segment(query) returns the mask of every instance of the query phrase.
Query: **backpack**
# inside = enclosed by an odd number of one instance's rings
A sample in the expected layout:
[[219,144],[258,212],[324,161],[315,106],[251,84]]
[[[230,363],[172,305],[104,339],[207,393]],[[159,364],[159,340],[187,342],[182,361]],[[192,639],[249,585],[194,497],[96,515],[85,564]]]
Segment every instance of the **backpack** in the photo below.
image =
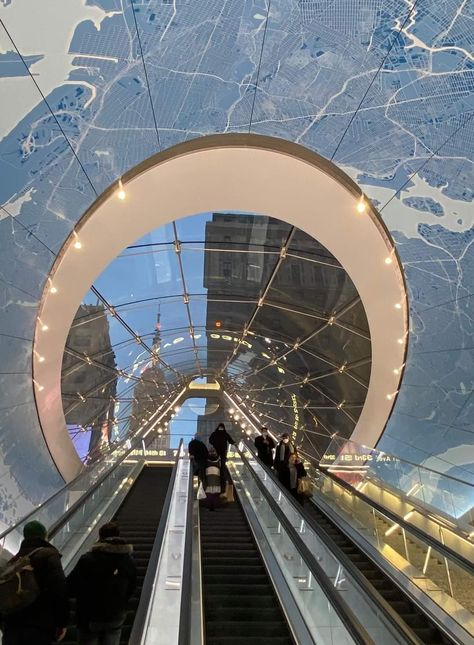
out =
[[33,554],[41,550],[44,547],[40,547],[32,551],[29,555],[23,556],[7,564],[0,573],[0,614],[7,615],[11,614],[30,605],[38,598],[40,591],[30,559]]

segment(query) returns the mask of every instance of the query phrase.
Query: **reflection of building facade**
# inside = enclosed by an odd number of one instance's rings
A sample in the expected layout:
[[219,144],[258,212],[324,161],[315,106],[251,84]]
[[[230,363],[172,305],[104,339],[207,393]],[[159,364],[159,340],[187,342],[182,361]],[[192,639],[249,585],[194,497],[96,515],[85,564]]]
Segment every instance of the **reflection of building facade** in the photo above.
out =
[[[148,366],[142,373],[140,379],[136,384],[133,393],[132,417],[130,424],[130,431],[133,433],[141,424],[144,418],[149,417],[157,408],[161,402],[162,395],[165,393],[165,379],[161,365],[156,358],[152,358]],[[170,446],[170,439],[168,434],[163,429],[163,434],[153,433],[153,436],[148,447],[156,450],[167,450]],[[161,332],[160,311],[158,311],[154,335],[152,341],[152,349],[158,355],[160,350],[161,340]]]
[[[260,297],[279,260],[282,247],[286,244],[291,227],[284,222],[267,217],[227,213],[214,215],[206,225],[204,275],[204,285],[207,289],[208,367],[217,371],[231,354],[254,310]],[[239,385],[238,374],[241,370],[248,373],[262,367],[262,358],[270,360],[272,352],[270,346],[275,339],[288,343],[287,347],[324,324],[316,318],[303,316],[300,312],[317,313],[320,306],[321,317],[332,315],[340,306],[342,293],[353,288],[350,279],[331,254],[315,240],[297,230],[274,279],[249,334],[239,347],[237,366],[230,361],[223,379],[232,379]],[[298,430],[315,427],[317,422],[312,414],[303,408],[305,402],[315,397],[315,391],[308,386],[302,385],[273,390],[255,397],[269,403],[261,420],[276,430],[289,432],[300,443],[306,438]],[[313,363],[302,354],[294,364],[302,379],[310,372]],[[291,364],[274,367],[273,385],[298,380],[298,374],[288,379],[275,372]],[[268,371],[259,378],[246,377],[245,383],[260,387],[268,383]],[[332,382],[332,399],[341,400],[345,397],[338,391],[339,383]],[[320,339],[320,354],[326,354],[325,342],[334,342],[333,337]],[[316,440],[323,447],[328,442],[319,436]],[[283,309],[267,306],[268,301]],[[252,332],[259,334],[260,338],[252,337]],[[326,386],[322,383],[318,383],[321,390]]]
[[[108,321],[106,311],[102,305],[81,305],[76,314],[67,339],[62,368],[62,391],[63,407],[67,425],[78,426],[91,431],[89,446],[89,453],[103,442],[108,443],[112,429],[114,414],[114,399],[116,395],[117,381],[115,355],[112,348]],[[78,355],[90,360],[90,363],[82,359]]]
[[[216,321],[222,329],[241,331],[252,313],[261,291],[266,284],[279,258],[281,248],[286,242],[290,229],[286,223],[267,217],[244,214],[215,214],[206,225],[204,273],[204,286],[208,291],[207,318],[207,329],[219,331],[216,327]],[[304,310],[305,303],[314,301],[315,292],[324,293],[325,310],[332,312],[348,278],[345,271],[333,269],[335,262],[333,256],[327,265],[317,262],[304,261],[303,257],[327,254],[326,250],[315,241],[299,231],[299,247],[305,248],[305,253],[287,255],[274,278],[268,300]],[[271,310],[271,329],[278,337],[294,339],[295,330],[293,317],[279,314]],[[222,342],[216,342],[211,336],[208,340],[209,360],[208,367],[218,368],[222,358]],[[248,304],[215,302],[219,299],[255,301]],[[266,320],[269,313],[264,306],[259,314],[259,321]],[[288,302],[288,293],[292,294],[292,301]],[[229,352],[234,347],[226,347]]]

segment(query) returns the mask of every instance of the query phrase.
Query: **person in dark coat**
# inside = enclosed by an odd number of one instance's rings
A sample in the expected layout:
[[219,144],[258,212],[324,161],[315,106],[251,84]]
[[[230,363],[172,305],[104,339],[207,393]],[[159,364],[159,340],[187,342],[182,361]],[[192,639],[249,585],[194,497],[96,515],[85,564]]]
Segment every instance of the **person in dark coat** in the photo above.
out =
[[201,482],[205,483],[205,475],[206,463],[208,459],[208,449],[197,433],[194,438],[190,442],[188,446],[188,451],[193,463],[193,475],[197,475]]
[[294,448],[290,441],[289,435],[285,433],[276,448],[274,462],[274,467],[277,473],[280,482],[290,491],[290,478],[289,461],[290,455],[294,452]]
[[90,551],[82,556],[67,579],[69,595],[77,599],[76,617],[79,634],[79,645],[119,645],[122,626],[125,619],[128,602],[136,587],[136,567],[132,557],[133,547],[120,537],[118,525],[114,523],[108,523],[99,528],[99,540]]
[[235,442],[227,432],[223,423],[220,423],[214,432],[210,435],[209,440],[210,445],[214,448],[220,460],[221,468],[221,493],[225,492],[226,482],[230,480],[230,478],[227,473],[227,469],[226,465],[228,446],[230,445],[235,445]]
[[257,450],[257,455],[260,460],[266,465],[271,468],[273,465],[273,451],[275,447],[275,443],[271,436],[269,436],[268,430],[264,425],[261,429],[261,434],[257,437],[255,439],[254,443]]
[[19,551],[10,562],[14,562],[21,557],[31,554],[30,560],[39,589],[39,595],[33,603],[14,612],[4,617],[2,623],[3,645],[50,645],[64,639],[69,621],[69,604],[66,591],[66,580],[61,561],[61,555],[57,549],[47,541],[47,530],[39,521],[32,521],[25,524],[23,531],[24,538],[21,543]]

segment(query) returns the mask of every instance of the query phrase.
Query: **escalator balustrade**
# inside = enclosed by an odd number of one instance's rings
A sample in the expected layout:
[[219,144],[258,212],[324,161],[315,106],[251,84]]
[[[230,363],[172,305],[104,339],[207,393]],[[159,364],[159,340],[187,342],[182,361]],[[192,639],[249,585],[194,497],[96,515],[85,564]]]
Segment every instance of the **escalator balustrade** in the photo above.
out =
[[318,525],[323,529],[330,538],[349,558],[365,577],[368,581],[391,606],[400,617],[413,631],[423,643],[431,645],[447,645],[451,642],[429,619],[372,560],[366,556],[327,515],[314,503],[305,504],[305,509]]
[[[126,619],[122,631],[120,645],[128,645],[131,630],[140,599],[143,583],[159,523],[171,476],[172,467],[148,466],[143,469],[136,482],[126,497],[113,519],[119,525],[121,537],[133,546],[133,555],[137,568],[137,588],[129,603]],[[70,628],[65,638],[62,642],[66,645],[72,645],[78,642],[75,628]]]

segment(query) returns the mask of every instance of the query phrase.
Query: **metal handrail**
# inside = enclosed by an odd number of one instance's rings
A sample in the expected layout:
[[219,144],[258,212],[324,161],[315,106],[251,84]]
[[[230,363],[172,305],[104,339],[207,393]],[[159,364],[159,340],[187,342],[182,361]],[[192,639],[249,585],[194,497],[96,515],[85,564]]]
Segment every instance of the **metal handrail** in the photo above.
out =
[[242,451],[237,446],[237,451],[243,462],[247,467],[259,490],[289,537],[302,558],[306,563],[335,611],[355,642],[359,645],[375,645],[373,640],[343,598],[339,595],[313,554],[302,540],[298,532],[283,512],[281,508],[273,498],[252,468]]
[[142,636],[146,621],[148,608],[154,585],[155,578],[166,528],[178,466],[181,455],[183,442],[181,438],[175,462],[171,475],[161,514],[160,520],[153,544],[152,550],[146,571],[139,602],[129,639],[130,643],[138,644],[142,641]]
[[189,645],[191,634],[191,619],[192,571],[193,526],[193,506],[194,502],[193,487],[193,475],[191,470],[189,477],[188,486],[188,493],[186,515],[186,529],[185,544],[183,562],[182,585],[179,628],[178,645]]
[[[366,503],[374,509],[404,529],[411,533],[420,540],[425,542],[431,547],[456,564],[472,575],[474,575],[474,565],[462,555],[456,552],[449,547],[423,531],[392,511],[340,479],[328,473],[323,473],[333,481]],[[414,505],[417,511],[425,518],[427,514],[419,506]],[[456,532],[453,533],[463,539],[465,539]]]
[[[85,467],[74,479],[67,483],[59,489],[56,492],[43,502],[36,506],[28,513],[12,526],[10,527],[0,534],[0,541],[10,533],[16,530],[18,526],[22,525],[47,505],[51,504],[56,499],[68,489],[76,484],[79,480],[90,472]],[[103,459],[111,456],[112,450],[104,455]],[[125,441],[116,445],[115,448],[117,448],[125,443]],[[106,475],[112,471],[109,468],[104,474]],[[100,460],[93,465],[97,465],[103,461]]]
[[[396,455],[391,455],[399,462],[408,464],[413,467],[421,470],[430,472],[444,479],[451,480],[474,489],[474,484],[450,475],[437,471],[432,468],[412,462],[404,458],[397,457]],[[336,441],[340,440],[346,444],[349,443],[363,448],[366,447],[350,439],[344,439],[341,437],[335,437]],[[366,448],[369,450],[374,450],[385,455],[390,454],[376,448]],[[329,468],[333,467],[333,464],[328,464],[319,466],[321,468]],[[335,464],[336,467],[339,464]],[[324,458],[324,454],[322,458]]]
[[[321,526],[312,518],[304,507],[297,503],[290,495],[286,495],[287,501],[301,516],[310,529],[319,537],[327,549],[344,568],[359,587],[369,596],[370,600],[377,608],[383,612],[397,631],[403,638],[405,642],[415,645],[423,645],[422,641],[418,638],[411,628],[404,622],[372,584],[365,577],[346,554],[342,551]],[[275,475],[268,466],[259,460],[259,464],[266,474],[281,491],[286,494],[286,492]]]
[[108,479],[130,454],[135,448],[133,445],[121,458],[121,459],[114,463],[113,466],[103,473],[93,485],[79,497],[63,515],[55,522],[51,526],[48,531],[49,538],[53,538],[69,520],[74,514],[95,492],[102,484],[106,480]]
[[[35,507],[12,526],[0,534],[0,541],[4,539],[8,534],[14,531],[47,505],[51,504],[52,502],[72,486],[76,485],[79,480],[90,472],[85,466],[75,478],[65,484],[46,500]],[[139,428],[136,434],[127,437],[113,446],[110,450],[103,454],[101,459],[93,465],[96,466],[112,456],[113,452],[126,444],[127,441],[133,441],[135,446],[137,441],[143,438],[146,428]],[[127,453],[128,454],[136,448],[132,446]],[[166,413],[167,409],[160,417],[160,418]],[[110,469],[105,472],[110,473]]]

